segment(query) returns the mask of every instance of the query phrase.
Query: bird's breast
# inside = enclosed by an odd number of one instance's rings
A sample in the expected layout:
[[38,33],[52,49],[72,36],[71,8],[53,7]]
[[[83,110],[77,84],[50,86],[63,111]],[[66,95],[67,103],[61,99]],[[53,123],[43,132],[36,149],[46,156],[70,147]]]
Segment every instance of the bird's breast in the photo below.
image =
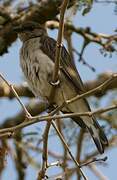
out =
[[20,61],[21,67],[26,79],[27,80],[30,87],[33,92],[36,96],[49,97],[50,92],[50,88],[51,86],[49,82],[51,79],[54,66],[54,64],[49,57],[45,54],[43,52],[40,48],[40,45],[39,40],[37,40],[33,39],[28,42],[27,43],[26,41],[21,49],[20,56]]

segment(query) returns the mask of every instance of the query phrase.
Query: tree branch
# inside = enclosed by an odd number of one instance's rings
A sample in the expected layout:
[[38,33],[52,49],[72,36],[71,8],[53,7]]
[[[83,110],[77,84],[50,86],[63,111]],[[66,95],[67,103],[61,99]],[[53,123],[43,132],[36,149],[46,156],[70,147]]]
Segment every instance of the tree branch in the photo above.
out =
[[72,154],[69,148],[69,147],[65,141],[62,135],[56,126],[57,125],[53,122],[55,121],[52,121],[52,125],[56,131],[59,137],[63,143],[69,154],[72,159],[76,165],[78,169],[80,174],[81,174],[84,179],[84,180],[88,180],[86,176],[85,177],[84,173],[80,167],[79,169],[80,165],[79,164]]
[[60,61],[61,53],[62,45],[62,41],[64,30],[64,17],[65,11],[67,7],[69,0],[64,0],[61,6],[60,13],[60,17],[59,28],[57,41],[56,46],[55,60],[55,64],[53,73],[52,80],[51,84],[54,86],[51,87],[50,98],[49,96],[49,100],[51,103],[53,99],[54,99],[56,87],[59,83],[59,71]]
[[95,111],[90,112],[74,113],[70,113],[63,115],[58,115],[50,116],[52,115],[48,116],[50,115],[38,116],[30,117],[30,120],[29,121],[25,121],[21,123],[20,124],[9,128],[5,128],[0,130],[0,134],[5,133],[14,133],[16,131],[25,127],[33,124],[36,123],[44,121],[49,121],[61,118],[69,118],[83,116],[89,116],[89,117],[95,114],[99,114],[107,112],[111,110],[117,109],[117,104],[106,108],[102,108]]
[[[3,54],[8,52],[8,47],[17,39],[17,35],[13,30],[13,26],[19,25],[20,24],[25,21],[29,20],[38,22],[41,24],[43,24],[48,20],[54,19],[59,12],[59,6],[61,5],[62,1],[63,0],[55,0],[57,1],[51,0],[43,0],[38,3],[32,4],[31,4],[27,7],[28,6],[24,7],[18,11],[18,9],[14,11],[10,6],[10,8],[7,12],[5,6],[0,7],[1,17],[2,18],[4,19],[3,24],[0,24],[1,25],[0,32],[0,55],[4,55]],[[70,0],[69,6],[67,7],[71,7],[74,3],[74,0]]]
[[[95,88],[99,86],[109,79],[111,78],[109,77],[111,77],[113,73],[111,72],[104,72],[106,73],[99,74],[96,80],[89,81],[85,83],[86,92],[87,91],[88,91]],[[104,95],[110,90],[112,90],[117,89],[117,78],[115,78],[108,84],[107,85],[107,86],[102,89],[98,89],[98,91],[93,93],[94,96],[100,97]]]

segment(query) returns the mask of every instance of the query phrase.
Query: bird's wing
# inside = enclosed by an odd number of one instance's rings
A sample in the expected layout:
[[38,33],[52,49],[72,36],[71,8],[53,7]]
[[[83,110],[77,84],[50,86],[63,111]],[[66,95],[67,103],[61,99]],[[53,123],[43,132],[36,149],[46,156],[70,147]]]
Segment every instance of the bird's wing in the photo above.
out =
[[[63,45],[61,52],[61,59],[60,66],[61,64],[61,69],[67,76],[71,81],[72,83],[75,87],[79,94],[85,92],[85,89],[83,83],[77,70],[74,63],[73,62],[69,54],[64,46]],[[56,41],[54,39],[47,36],[46,38],[44,37],[42,37],[40,41],[42,42],[39,44],[42,44],[41,47],[40,47],[43,52],[53,61],[55,61],[56,44]]]
[[[100,153],[103,153],[104,151],[104,147],[108,145],[108,141],[103,131],[98,123],[95,118],[96,117],[88,117],[87,120],[80,118],[76,117],[78,118],[73,118],[74,121],[82,127],[85,128],[87,127]],[[64,72],[74,86],[75,87],[78,94],[83,93],[85,90],[83,83],[77,70],[74,64],[71,59],[69,54],[65,48],[63,45],[61,53],[61,61],[60,63],[62,68],[63,74]],[[43,36],[41,39],[40,47],[41,49],[54,63],[55,59],[56,45],[56,41],[53,39],[49,37],[44,38]],[[89,111],[90,111],[90,108],[88,103],[86,99],[84,97],[83,99],[84,103]]]

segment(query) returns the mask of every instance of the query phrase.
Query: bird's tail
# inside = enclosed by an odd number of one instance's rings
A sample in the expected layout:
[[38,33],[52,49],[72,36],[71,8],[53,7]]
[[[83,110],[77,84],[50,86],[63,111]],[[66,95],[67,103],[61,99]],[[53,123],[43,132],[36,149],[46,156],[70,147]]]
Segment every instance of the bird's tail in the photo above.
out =
[[74,121],[83,128],[87,128],[91,135],[94,141],[94,143],[95,143],[98,150],[101,154],[104,153],[104,150],[107,145],[108,147],[108,140],[103,130],[95,118],[96,117],[90,117],[91,119],[91,123],[88,123],[88,119],[86,120],[83,119],[83,120],[80,118],[73,118]]
[[101,154],[104,153],[104,150],[107,145],[108,147],[108,140],[103,130],[96,119],[93,119],[93,123],[92,126],[86,128],[89,130],[89,131],[95,143],[98,150]]

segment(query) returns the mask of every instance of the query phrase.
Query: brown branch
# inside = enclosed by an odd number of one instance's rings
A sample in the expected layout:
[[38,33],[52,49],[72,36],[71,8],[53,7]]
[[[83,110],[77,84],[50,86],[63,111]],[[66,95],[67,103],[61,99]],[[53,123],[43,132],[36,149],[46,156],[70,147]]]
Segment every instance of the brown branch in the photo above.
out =
[[66,144],[65,140],[60,132],[57,127],[54,121],[52,121],[52,125],[56,131],[59,137],[63,143],[69,154],[71,158],[74,162],[76,165],[79,171],[79,172],[85,180],[89,180],[87,178],[84,174],[84,173],[80,167],[79,169],[79,164],[72,154],[67,143]]
[[69,0],[64,0],[61,6],[60,11],[60,17],[59,28],[57,41],[56,46],[55,60],[55,64],[53,73],[52,80],[51,84],[53,85],[51,88],[50,96],[49,99],[51,103],[53,99],[54,99],[56,87],[59,83],[59,71],[60,61],[61,53],[62,45],[62,41],[64,30],[64,17],[65,11],[67,7]]
[[[32,116],[34,116],[38,115],[43,112],[46,111],[49,106],[46,102],[37,102],[33,101],[31,102],[27,105],[25,105],[27,110],[29,111]],[[17,115],[11,118],[7,118],[3,123],[3,124],[0,125],[0,128],[6,128],[10,127],[15,126],[21,123],[25,120],[25,116],[24,111],[21,110]],[[10,137],[10,133],[9,136],[7,137]]]
[[50,115],[44,116],[37,116],[31,117],[29,121],[25,121],[21,123],[20,124],[9,128],[5,128],[0,130],[0,134],[5,133],[10,133],[10,132],[12,133],[27,126],[32,125],[32,124],[44,121],[51,121],[52,119],[55,120],[53,119],[66,118],[70,117],[73,118],[71,117],[86,116],[91,116],[95,114],[95,115],[107,112],[113,110],[117,108],[117,104],[106,108],[102,108],[95,111],[90,112],[74,113],[69,113],[64,115],[60,115],[50,116],[52,115],[48,116]]
[[0,178],[1,180],[1,176],[4,169],[6,165],[6,156],[8,152],[9,148],[7,142],[3,140],[1,140],[0,143]]
[[[23,153],[22,148],[21,148],[16,144],[18,143],[15,143],[15,151],[16,153],[15,164],[18,174],[18,179],[20,180],[20,179],[24,180],[25,178],[25,165],[23,157]],[[22,134],[20,130],[15,136],[14,139],[15,137],[15,142],[17,141],[19,144],[22,140]]]
[[89,165],[95,162],[105,162],[107,159],[107,155],[106,157],[97,159],[98,158],[93,158],[93,159],[84,163],[83,163],[80,165],[81,167]]
[[[86,164],[86,166],[89,167],[91,166],[87,166],[89,165],[85,163],[88,163],[89,161],[89,164],[91,163],[96,160],[95,159],[95,158],[92,157],[96,157],[99,153],[97,150],[96,151],[88,156],[86,156],[84,160],[81,161],[81,165],[85,164]],[[69,176],[73,175],[77,170],[77,168],[75,167],[71,167],[73,168],[66,168],[68,169],[64,172],[56,175],[57,176],[53,176],[50,178],[54,178],[52,179],[59,177],[65,177],[66,175]],[[115,139],[114,137],[110,139],[109,142],[109,146],[105,148],[108,149],[110,149],[113,145],[115,140],[116,143],[116,137]],[[97,159],[99,161],[102,159]],[[57,157],[56,157],[57,159],[59,158]],[[102,160],[103,162],[103,159]]]
[[[84,39],[87,44],[94,42],[94,43],[98,44],[103,47],[106,51],[111,52],[117,51],[116,50],[112,44],[114,42],[116,42],[117,38],[117,34],[109,35],[107,35],[105,34],[92,32],[90,28],[88,27],[84,29],[85,28],[76,28],[73,24],[67,23],[66,22],[65,27],[66,29],[72,32],[76,32],[74,33],[81,35]],[[49,21],[48,23],[47,21],[47,26],[50,28],[55,29],[53,28],[58,28],[58,22],[56,21]]]
[[[47,1],[42,1],[38,4],[35,4],[23,9],[22,11],[17,13],[18,14],[13,14],[13,12],[11,8],[11,12],[5,12],[5,16],[4,13],[4,7],[1,7],[0,11],[3,12],[1,15],[3,17],[4,21],[0,30],[0,38],[1,36],[0,43],[0,55],[2,55],[7,52],[8,52],[8,47],[17,39],[17,35],[13,30],[13,26],[18,25],[23,22],[29,20],[35,21],[41,23],[39,24],[44,24],[46,21],[54,19],[59,12],[59,6],[61,5],[62,1],[63,0],[58,0],[54,1],[50,0],[45,0]],[[112,52],[115,50],[113,46],[112,47],[112,42],[117,40],[117,38],[116,34],[114,35],[108,35],[92,32],[89,27],[84,29],[82,28],[76,28],[72,25],[70,24],[66,24],[66,29],[68,29],[71,31],[81,35],[85,39],[90,42],[94,42],[99,44],[100,45],[105,49],[110,52]],[[58,28],[58,25],[56,21],[56,23],[51,22],[51,25],[49,26],[53,27]],[[74,4],[74,0],[71,0],[68,7],[70,7]],[[109,44],[108,41],[106,46],[106,42],[102,42],[102,38],[103,39],[109,40]]]
[[[57,134],[61,140],[64,145],[65,148],[68,152],[70,156],[76,165],[78,169],[80,174],[82,175],[85,180],[87,180],[87,178],[84,174],[81,168],[79,168],[79,164],[75,159],[70,150],[69,147],[65,141],[64,137],[63,136],[57,127],[54,121],[52,120],[49,122],[48,122],[46,127],[44,135],[46,136],[45,139],[44,150],[43,154],[44,156],[42,170],[43,171],[39,172],[38,176],[38,180],[40,180],[40,179],[45,177],[45,173],[47,168],[47,145],[48,135],[51,123],[53,127],[56,131],[57,133]],[[51,116],[58,112],[59,109],[56,109],[54,110],[50,113]]]
[[[82,128],[80,131],[78,140],[77,145],[77,149],[76,158],[79,163],[81,162],[81,158],[80,160],[81,157],[81,154],[83,142],[84,135],[84,131]],[[77,172],[77,176],[78,178],[76,179],[80,180],[81,178],[80,174]]]
[[25,106],[21,101],[17,93],[12,84],[11,84],[5,79],[1,73],[0,72],[0,77],[7,85],[11,90],[14,95],[21,106],[27,118],[32,116],[30,114],[29,112],[28,112]]
[[[62,1],[63,0],[55,0],[57,1],[51,0],[43,0],[45,1],[41,1],[38,3],[32,4],[25,8],[22,8],[22,10],[18,11],[18,8],[14,13],[14,11],[10,6],[9,10],[6,11],[7,8],[3,7],[5,6],[0,7],[1,17],[2,18],[4,19],[3,23],[0,29],[0,38],[1,36],[0,43],[0,55],[2,55],[7,52],[8,52],[8,47],[17,39],[17,35],[13,30],[13,26],[17,25],[28,20],[39,22],[41,24],[43,24],[48,20],[54,19],[59,12],[59,6],[61,5]],[[70,0],[69,6],[67,7],[71,7],[74,3],[74,0]]]
[[92,94],[93,93],[95,93],[99,91],[100,90],[101,92],[104,88],[105,90],[105,87],[109,85],[111,82],[111,81],[115,81],[117,78],[117,73],[115,73],[111,75],[109,79],[108,79],[100,85],[97,87],[91,90],[90,90],[87,92],[80,95],[78,95],[74,97],[69,100],[66,101],[67,105],[68,104],[72,103],[77,100],[88,96]]
[[43,137],[43,147],[42,160],[43,160],[42,163],[42,168],[40,172],[39,171],[38,176],[37,180],[38,180],[42,179],[46,177],[46,171],[48,167],[48,137],[51,124],[51,120],[50,122],[47,122],[44,132]]
[[[43,153],[42,158],[43,156],[42,160],[43,158],[42,169],[38,174],[38,178],[37,179],[39,180],[45,177],[47,175],[45,174],[48,167],[50,167],[50,165],[48,165],[48,140],[49,132],[51,125],[51,121],[50,121],[48,122],[47,123],[44,131],[43,138]],[[52,115],[51,116],[58,112],[58,111],[59,110],[55,109],[48,115]]]
[[82,49],[80,53],[74,48],[72,49],[76,54],[76,55],[80,56],[79,57],[78,61],[81,62],[82,62],[82,64],[86,66],[91,70],[94,72],[97,70],[92,66],[93,65],[88,64],[84,58],[83,59],[83,55],[84,51]]
[[[84,160],[82,160],[81,164],[84,164],[90,161],[94,158],[98,156],[99,154],[99,152],[97,150],[95,151],[90,154],[85,156]],[[109,138],[109,146],[106,146],[105,149],[108,150],[112,148],[113,146],[116,146],[117,142],[117,136],[113,136],[113,138],[112,136],[110,140]],[[114,144],[115,144],[116,145],[114,145]]]
[[[67,150],[65,147],[63,142],[62,141],[63,149],[63,153],[62,164],[63,172],[65,172],[67,167],[67,161],[68,157],[67,159],[68,155]],[[63,137],[64,139],[64,133],[63,135],[62,129],[63,121],[60,119],[59,118],[56,122],[56,124],[58,128],[58,129]],[[67,175],[63,178],[66,180],[68,179]],[[78,160],[78,162],[79,162],[79,161]]]

